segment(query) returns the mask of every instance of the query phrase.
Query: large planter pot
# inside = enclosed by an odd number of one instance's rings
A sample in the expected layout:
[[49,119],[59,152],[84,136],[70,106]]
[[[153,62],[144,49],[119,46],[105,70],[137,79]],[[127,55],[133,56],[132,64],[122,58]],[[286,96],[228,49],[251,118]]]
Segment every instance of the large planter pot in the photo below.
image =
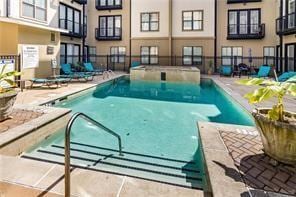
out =
[[[269,109],[256,109],[253,113],[258,129],[260,133],[265,153],[274,159],[282,163],[296,165],[296,126],[295,122],[293,123],[274,121],[267,118],[267,114]],[[284,112],[285,117],[289,117],[295,120],[296,118],[296,113],[290,112]]]
[[0,94],[0,122],[5,120],[9,118],[10,114],[11,114],[13,105],[16,99],[17,93],[16,91],[11,91],[6,93]]

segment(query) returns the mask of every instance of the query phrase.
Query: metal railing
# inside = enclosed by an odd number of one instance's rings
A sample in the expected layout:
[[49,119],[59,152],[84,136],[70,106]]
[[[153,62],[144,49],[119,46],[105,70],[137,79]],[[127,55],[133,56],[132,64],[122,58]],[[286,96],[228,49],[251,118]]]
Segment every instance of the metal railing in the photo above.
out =
[[110,129],[106,127],[97,121],[88,116],[83,113],[79,113],[81,112],[74,114],[69,121],[66,127],[65,136],[65,153],[64,151],[65,157],[65,197],[70,197],[70,137],[72,126],[77,118],[81,117],[83,119],[89,122],[102,129],[108,133],[114,136],[118,139],[119,153],[120,156],[123,156],[122,149],[121,136],[116,133]]
[[261,39],[265,37],[265,24],[231,24],[233,25],[228,25],[228,34],[227,38],[230,39]]
[[115,28],[96,28],[95,31],[95,36],[97,40],[121,40],[122,38],[122,28],[118,27],[113,27]]
[[292,33],[296,32],[296,13],[294,12],[282,17],[280,17],[277,19],[276,20],[276,30],[277,34],[284,33]]

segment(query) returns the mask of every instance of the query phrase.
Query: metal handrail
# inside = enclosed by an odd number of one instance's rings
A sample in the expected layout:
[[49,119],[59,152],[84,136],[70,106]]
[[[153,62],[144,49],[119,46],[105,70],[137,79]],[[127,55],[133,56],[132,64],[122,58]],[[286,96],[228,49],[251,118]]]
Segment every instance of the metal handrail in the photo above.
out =
[[120,135],[119,135],[110,129],[106,127],[97,121],[88,116],[83,113],[82,113],[78,112],[80,113],[75,113],[70,119],[66,127],[65,136],[65,153],[64,151],[65,157],[65,197],[70,197],[70,135],[72,126],[77,118],[81,117],[83,119],[87,121],[104,130],[110,134],[114,136],[118,139],[119,151],[119,155],[121,156],[123,155],[122,150],[121,138]]

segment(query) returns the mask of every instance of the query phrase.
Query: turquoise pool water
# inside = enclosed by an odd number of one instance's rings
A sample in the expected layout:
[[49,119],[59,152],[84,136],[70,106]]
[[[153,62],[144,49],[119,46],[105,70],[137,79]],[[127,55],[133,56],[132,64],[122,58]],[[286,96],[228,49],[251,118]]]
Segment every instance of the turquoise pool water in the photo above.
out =
[[[231,99],[210,80],[203,80],[201,85],[178,83],[168,83],[135,81],[131,81],[127,78],[121,78],[115,82],[110,82],[100,86],[84,95],[72,100],[65,101],[58,104],[57,107],[71,108],[75,112],[83,112],[119,134],[122,138],[123,150],[129,152],[167,159],[171,159],[184,161],[180,169],[191,163],[197,166],[201,174],[203,174],[202,161],[197,125],[197,121],[205,121],[244,125],[254,125],[252,118],[236,103]],[[86,145],[79,147],[83,150],[89,150],[93,147],[101,147],[115,150],[117,147],[117,141],[111,136],[82,119],[75,123],[71,137],[74,146],[80,143]],[[34,153],[38,149],[50,149],[50,146],[55,145],[63,146],[64,140],[64,132],[62,131],[53,136],[32,148],[28,153],[29,155]]]

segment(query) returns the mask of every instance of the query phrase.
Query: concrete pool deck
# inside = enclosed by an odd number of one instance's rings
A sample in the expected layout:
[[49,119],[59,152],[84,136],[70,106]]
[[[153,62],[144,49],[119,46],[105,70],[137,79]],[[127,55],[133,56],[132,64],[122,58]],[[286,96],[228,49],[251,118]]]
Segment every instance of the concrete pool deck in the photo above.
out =
[[[237,196],[236,194],[250,195],[253,191],[250,185],[246,184],[239,170],[236,159],[231,148],[226,146],[227,142],[223,139],[228,132],[233,133],[240,131],[249,130],[248,135],[252,136],[257,135],[256,128],[252,127],[245,129],[237,125],[227,125],[222,128],[220,124],[210,123],[200,123],[199,126],[203,126],[201,134],[206,155],[210,179],[211,190],[214,196]],[[154,182],[123,176],[92,171],[85,169],[74,169],[71,174],[72,183],[71,184],[73,196],[205,196],[209,194],[199,190],[195,190]],[[0,178],[0,188],[7,188],[6,192],[7,196],[14,190],[32,190],[33,194],[28,196],[63,196],[63,175],[64,166],[55,164],[25,159],[18,156],[14,157],[0,155],[0,167],[1,165]],[[62,87],[58,89],[28,89],[18,95],[17,100],[17,104],[22,104],[34,106],[46,103],[63,96],[82,91],[93,87],[108,80],[101,77],[96,77],[94,81],[85,83],[72,83],[67,87]],[[254,88],[234,84],[238,78],[233,78],[214,76],[201,76],[205,78],[211,78],[247,110],[251,112],[254,107],[248,104],[243,95]],[[296,183],[294,176],[289,175],[288,179],[277,184],[277,190],[282,194],[293,194],[293,190],[288,191],[285,187]],[[288,108],[296,109],[296,100],[288,97],[285,101]],[[261,178],[261,170],[257,177],[253,177],[254,180],[265,181],[264,187],[259,191],[267,190],[266,183],[273,182],[272,179],[266,181]],[[267,102],[260,105],[262,107],[271,106],[272,102]],[[116,73],[115,77],[125,75],[125,73]],[[263,192],[259,195],[269,195]],[[234,150],[240,150],[239,146]],[[255,167],[251,172],[256,171]],[[225,134],[220,134],[222,130]],[[278,181],[278,177],[273,180]],[[280,195],[272,193],[274,196]],[[39,191],[45,191],[40,194]]]

